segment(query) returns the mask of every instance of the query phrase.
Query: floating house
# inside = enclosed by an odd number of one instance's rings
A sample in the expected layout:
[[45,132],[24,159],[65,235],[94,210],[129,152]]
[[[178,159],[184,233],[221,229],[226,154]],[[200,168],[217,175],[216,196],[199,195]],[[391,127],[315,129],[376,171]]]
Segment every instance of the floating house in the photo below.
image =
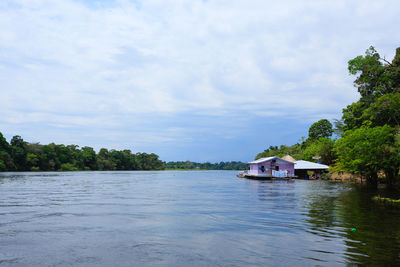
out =
[[261,158],[247,163],[249,166],[249,170],[244,172],[239,173],[238,177],[243,177],[255,179],[261,179],[284,178],[296,178],[309,179],[309,172],[314,173],[311,175],[316,178],[320,178],[320,175],[329,168],[329,166],[317,163],[301,160],[296,161],[294,158],[289,155],[287,155],[282,158],[277,157],[273,157]]
[[248,172],[242,173],[243,177],[258,179],[282,178],[294,177],[295,173],[295,163],[278,157],[269,157],[265,158],[261,158],[251,162],[248,162],[249,168]]

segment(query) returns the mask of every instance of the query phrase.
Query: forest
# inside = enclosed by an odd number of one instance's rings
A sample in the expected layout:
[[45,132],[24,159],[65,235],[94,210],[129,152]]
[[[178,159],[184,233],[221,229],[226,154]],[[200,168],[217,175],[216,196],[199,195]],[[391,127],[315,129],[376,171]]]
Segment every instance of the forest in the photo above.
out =
[[47,145],[42,145],[38,143],[29,143],[25,141],[18,135],[13,136],[9,144],[0,131],[0,171],[68,171],[91,170],[98,170],[102,171],[111,170],[151,170],[180,169],[185,170],[192,169],[215,170],[242,170],[246,169],[246,164],[241,162],[199,163],[189,161],[167,162],[167,163],[160,160],[158,155],[151,153],[133,153],[129,150],[120,150],[101,148],[98,153],[91,147],[85,146],[81,148],[76,145],[67,145],[51,143]]
[[246,163],[235,161],[228,162],[210,163],[209,162],[203,163],[199,163],[188,161],[178,161],[174,162],[172,161],[167,163],[166,164],[166,168],[169,169],[192,169],[213,170],[245,170],[248,168],[246,164]]
[[9,144],[0,132],[0,171],[67,171],[90,170],[160,170],[165,168],[165,164],[159,158],[157,154],[137,153],[133,154],[130,150],[118,150],[102,148],[97,154],[93,148],[86,146],[80,148],[76,145],[67,145],[51,143],[47,145],[42,145],[38,143],[29,143],[25,141],[18,135],[13,137]]
[[[307,139],[303,137],[298,143],[291,146],[272,146],[257,155],[255,159],[263,157],[291,155],[297,160],[302,159],[312,161],[318,160],[325,164],[331,165],[334,172],[343,172],[361,175],[368,184],[376,187],[379,180],[386,184],[391,185],[399,180],[400,158],[400,48],[396,49],[395,56],[391,62],[383,57],[372,46],[366,50],[365,55],[358,56],[348,62],[348,68],[349,74],[355,76],[354,85],[360,96],[359,100],[349,105],[343,109],[341,118],[333,120],[333,125],[328,119],[323,119],[311,125]],[[335,134],[335,138],[331,137]]]

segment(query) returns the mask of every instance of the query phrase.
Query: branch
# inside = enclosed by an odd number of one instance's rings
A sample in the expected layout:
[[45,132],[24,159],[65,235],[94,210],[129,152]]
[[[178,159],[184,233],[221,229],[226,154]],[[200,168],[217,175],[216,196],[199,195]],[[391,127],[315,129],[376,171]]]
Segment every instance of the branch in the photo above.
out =
[[393,66],[391,62],[387,61],[385,57],[384,56],[382,60],[391,66]]

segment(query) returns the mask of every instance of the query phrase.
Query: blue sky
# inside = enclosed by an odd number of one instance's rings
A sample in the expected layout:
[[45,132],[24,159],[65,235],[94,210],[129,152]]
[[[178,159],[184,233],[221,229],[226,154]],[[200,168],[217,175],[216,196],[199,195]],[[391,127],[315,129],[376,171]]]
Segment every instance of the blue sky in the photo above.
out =
[[293,144],[307,134],[309,125],[320,119],[340,118],[342,108],[356,100],[358,95],[347,72],[347,60],[363,53],[371,44],[389,60],[400,45],[400,2],[396,1],[216,1],[171,1],[165,0],[127,1],[20,0],[12,1],[2,0],[0,6],[0,130],[8,140],[14,135],[20,135],[27,141],[45,144],[50,142],[93,146],[96,150],[102,148],[130,149],[135,152],[153,152],[159,154],[162,160],[224,161],[233,160],[247,161],[271,145]]

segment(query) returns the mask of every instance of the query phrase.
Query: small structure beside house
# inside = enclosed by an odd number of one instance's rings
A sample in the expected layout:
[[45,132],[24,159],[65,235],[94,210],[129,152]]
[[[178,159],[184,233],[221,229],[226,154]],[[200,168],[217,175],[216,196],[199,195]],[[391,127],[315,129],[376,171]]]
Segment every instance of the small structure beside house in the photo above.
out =
[[285,178],[294,178],[295,174],[295,163],[278,157],[268,157],[266,158],[261,158],[251,162],[248,162],[249,168],[247,172],[240,173],[238,177],[243,177],[257,179]]
[[322,173],[329,168],[329,166],[317,163],[307,161],[303,160],[297,160],[295,166],[295,175],[300,178],[304,179],[308,179],[309,178],[308,171],[312,171],[315,178],[320,178],[321,173]]

